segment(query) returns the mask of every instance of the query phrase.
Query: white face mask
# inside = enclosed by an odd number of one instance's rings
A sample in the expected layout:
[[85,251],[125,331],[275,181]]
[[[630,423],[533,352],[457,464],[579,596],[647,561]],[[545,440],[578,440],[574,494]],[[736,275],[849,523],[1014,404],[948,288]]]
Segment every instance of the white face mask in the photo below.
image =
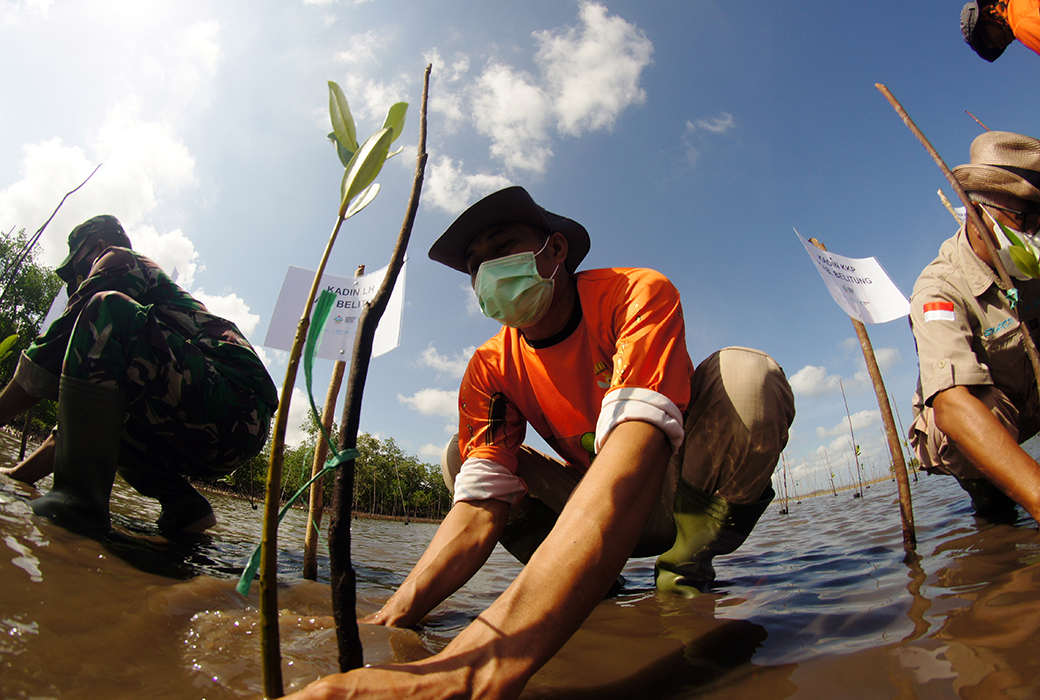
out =
[[[1001,226],[986,209],[982,207],[987,217],[992,223],[999,246],[997,253],[1009,275],[1020,280],[1027,280],[1035,277],[1016,263],[1011,253],[1013,243],[1004,232]],[[1040,246],[1036,236],[1017,231],[1009,226],[1004,225],[1032,254],[1034,260],[1040,259]]]

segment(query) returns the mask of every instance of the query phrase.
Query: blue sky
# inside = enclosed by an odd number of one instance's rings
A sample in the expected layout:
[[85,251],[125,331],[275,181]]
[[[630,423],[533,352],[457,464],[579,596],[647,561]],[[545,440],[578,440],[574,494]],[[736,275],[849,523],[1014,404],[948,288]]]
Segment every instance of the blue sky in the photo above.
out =
[[[850,321],[831,299],[792,228],[847,257],[876,256],[905,295],[955,225],[935,193],[946,184],[935,165],[873,85],[886,83],[952,167],[968,159],[968,145],[980,131],[965,109],[993,128],[1037,135],[1035,87],[1040,58],[1016,43],[993,65],[980,60],[960,39],[958,2],[805,3],[606,0],[602,2],[427,0],[148,2],[0,0],[0,228],[38,228],[61,198],[102,161],[98,174],[62,208],[42,239],[43,261],[54,266],[63,256],[70,227],[100,212],[119,216],[139,250],[155,259],[216,311],[234,319],[260,347],[287,265],[315,269],[335,218],[342,169],[325,135],[329,130],[326,80],[336,80],[345,91],[363,137],[373,132],[395,100],[412,102],[401,153],[383,169],[377,201],[344,226],[328,271],[349,277],[359,262],[374,270],[386,264],[401,222],[414,165],[422,70],[433,62],[426,183],[411,243],[401,346],[371,363],[361,427],[433,462],[454,428],[455,393],[468,353],[498,329],[478,313],[465,277],[426,259],[429,245],[466,205],[503,185],[523,184],[544,207],[584,223],[594,243],[583,267],[646,266],[668,274],[683,295],[689,351],[695,363],[728,344],[758,347],[778,359],[795,387],[798,414],[787,453],[790,470],[806,485],[826,485],[824,460],[848,483],[848,425],[838,379],[845,389],[864,463],[887,464],[879,414]],[[868,329],[903,425],[908,426],[917,369],[912,335],[903,319]],[[285,377],[286,353],[260,348],[278,386]],[[332,366],[324,362],[315,380],[320,401]]]

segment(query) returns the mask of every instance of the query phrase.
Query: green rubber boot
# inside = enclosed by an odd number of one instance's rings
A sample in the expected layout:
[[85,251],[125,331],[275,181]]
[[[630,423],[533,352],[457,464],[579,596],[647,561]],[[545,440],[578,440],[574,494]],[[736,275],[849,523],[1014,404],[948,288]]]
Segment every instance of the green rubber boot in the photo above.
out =
[[162,533],[169,535],[200,533],[216,524],[216,519],[209,501],[182,475],[162,466],[153,464],[131,449],[125,449],[121,457],[118,472],[128,484],[142,495],[158,500],[163,509],[156,523]]
[[716,496],[712,496],[680,479],[675,498],[674,517],[676,528],[676,542],[670,550],[660,556],[655,567],[656,586],[660,590],[691,597],[701,594],[715,578],[712,557],[733,552],[744,542],[775,495],[771,486],[767,486],[758,502],[745,505],[732,504]]
[[67,529],[93,534],[103,534],[110,529],[109,499],[117,467],[125,416],[125,393],[121,390],[62,375],[60,382],[55,445],[53,487],[47,494],[29,504],[35,514],[49,518]]
[[985,479],[964,479],[955,476],[961,488],[970,495],[973,507],[977,515],[998,522],[1012,522],[1017,518],[1016,503],[998,488]]

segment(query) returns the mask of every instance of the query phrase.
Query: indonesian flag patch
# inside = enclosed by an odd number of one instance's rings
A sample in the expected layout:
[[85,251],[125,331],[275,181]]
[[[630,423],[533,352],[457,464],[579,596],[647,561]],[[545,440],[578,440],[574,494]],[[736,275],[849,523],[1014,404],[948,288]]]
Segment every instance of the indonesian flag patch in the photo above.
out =
[[923,305],[924,315],[925,322],[936,321],[951,321],[955,320],[954,305],[952,302],[938,301],[936,302],[928,302]]

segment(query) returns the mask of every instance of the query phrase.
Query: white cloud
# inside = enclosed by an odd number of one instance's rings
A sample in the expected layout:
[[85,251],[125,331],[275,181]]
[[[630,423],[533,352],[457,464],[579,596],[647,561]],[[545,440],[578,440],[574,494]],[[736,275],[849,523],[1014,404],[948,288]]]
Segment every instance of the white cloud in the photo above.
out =
[[735,122],[733,116],[726,112],[721,112],[719,115],[709,120],[703,119],[692,122],[687,122],[686,129],[687,133],[693,133],[699,131],[708,131],[717,134],[725,133],[735,127]]
[[827,374],[826,367],[818,367],[807,365],[795,373],[789,380],[794,393],[806,396],[815,396],[839,390],[840,377]]
[[421,456],[426,457],[433,458],[439,461],[444,449],[444,445],[437,445],[433,443],[428,443],[420,448],[419,452]]
[[472,203],[486,195],[510,185],[511,181],[505,176],[482,173],[469,175],[464,173],[462,161],[456,166],[454,160],[443,155],[428,168],[422,201],[451,215],[457,215]]
[[485,318],[477,297],[472,287],[469,283],[460,285],[460,289],[463,293],[466,305],[466,310],[468,315],[478,317]]
[[161,235],[151,225],[143,225],[126,230],[135,250],[152,259],[182,287],[190,288],[194,281],[194,277],[199,268],[197,261],[198,255],[193,243],[178,229]]
[[387,46],[391,37],[386,34],[370,30],[362,34],[357,34],[349,38],[346,42],[350,48],[336,53],[334,57],[337,62],[345,63],[352,66],[379,65],[376,55],[378,50]]
[[[880,410],[863,410],[851,415],[852,431],[862,431],[878,423],[880,419]],[[817,438],[821,439],[838,436],[849,435],[849,418],[845,417],[836,425],[829,430],[819,426],[816,431]]]
[[581,29],[569,28],[563,30],[535,32],[534,36],[540,47],[534,59],[543,68],[552,98],[552,106],[560,130],[566,134],[576,136],[587,130],[591,131],[613,127],[618,115],[631,104],[642,104],[647,96],[639,86],[640,73],[651,61],[653,45],[641,30],[617,16],[610,17],[602,4],[587,2],[581,5],[579,13]]
[[424,55],[424,62],[433,66],[428,108],[430,114],[441,116],[436,121],[437,132],[449,134],[455,133],[466,117],[463,107],[465,100],[465,89],[461,84],[469,69],[470,61],[468,57],[462,54],[456,54],[454,61],[449,65],[442,58],[438,50],[434,49]]
[[250,337],[254,331],[259,321],[259,316],[251,312],[249,307],[241,298],[234,294],[219,296],[209,295],[200,289],[191,294],[200,301],[213,313],[231,321],[239,328],[246,337]]
[[438,353],[432,343],[420,354],[420,364],[433,369],[440,373],[452,378],[461,379],[476,348],[472,346],[465,348],[459,353],[452,355],[442,355]]
[[31,18],[38,18],[45,19],[54,0],[0,0],[0,24],[9,25]]
[[882,374],[892,367],[902,362],[901,354],[898,348],[874,348],[875,358]]
[[[381,126],[390,107],[396,102],[409,102],[408,76],[403,76],[389,82],[370,79],[356,73],[350,73],[338,82],[346,95],[349,95],[350,110],[357,124],[357,135],[359,143],[363,141]],[[409,110],[411,118],[416,118],[418,106],[414,104]],[[372,121],[371,128],[367,129],[361,122]]]
[[475,128],[491,140],[490,154],[510,168],[544,172],[553,153],[549,143],[548,129],[552,106],[544,91],[532,81],[529,75],[493,62],[487,65],[474,86],[472,105]]
[[736,126],[732,115],[722,111],[718,116],[711,119],[703,119],[693,122],[687,121],[684,133],[681,138],[681,147],[687,161],[691,166],[696,164],[700,156],[700,149],[694,144],[700,142],[705,136],[704,131],[714,135],[722,135]]
[[219,23],[212,21],[203,21],[195,24],[179,32],[172,50],[173,57],[176,61],[170,71],[168,91],[177,107],[190,107],[195,109],[208,104],[208,100],[204,98],[224,56],[218,40],[220,28]]
[[458,415],[458,392],[432,388],[427,388],[418,391],[411,397],[398,394],[398,401],[425,415],[442,416],[449,417]]
[[310,406],[305,392],[299,388],[293,388],[286,429],[285,442],[287,446],[295,447],[301,444],[309,437],[306,430],[302,427],[305,423]]

